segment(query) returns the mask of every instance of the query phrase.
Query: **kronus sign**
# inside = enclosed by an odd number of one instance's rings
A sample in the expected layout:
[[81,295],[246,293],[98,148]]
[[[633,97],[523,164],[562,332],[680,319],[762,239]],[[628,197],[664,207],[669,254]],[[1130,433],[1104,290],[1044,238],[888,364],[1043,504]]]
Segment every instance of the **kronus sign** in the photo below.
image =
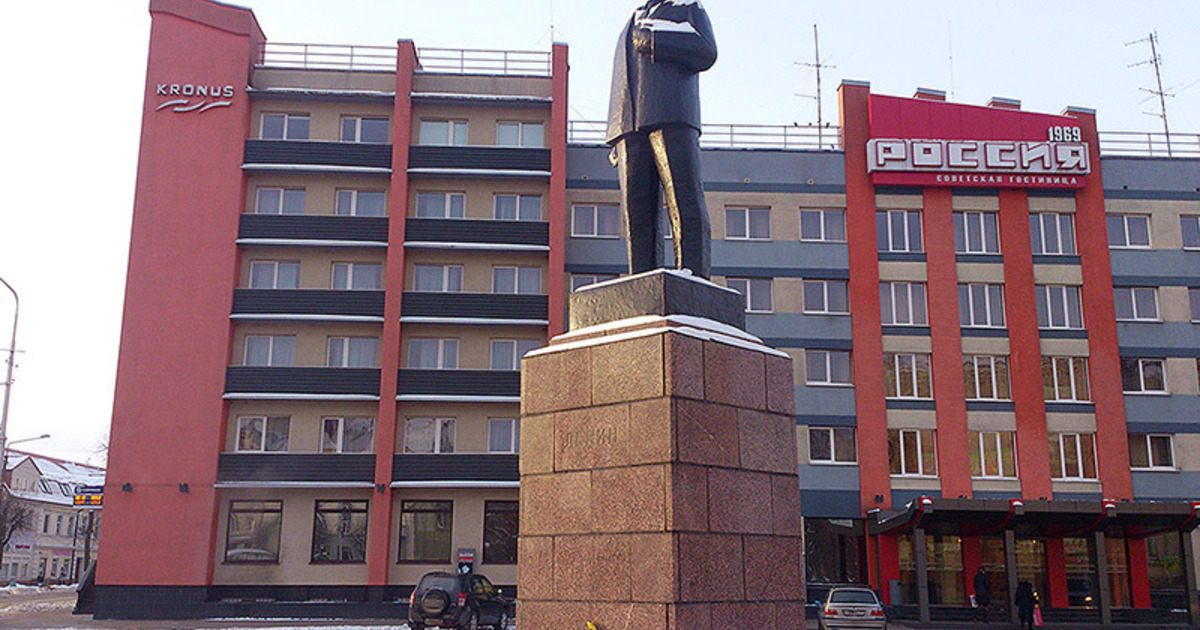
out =
[[[877,138],[867,141],[868,167],[876,184],[898,184],[940,186],[966,186],[1045,188],[1082,188],[1090,171],[1090,158],[1087,144],[1077,141],[1079,128],[1057,128],[1060,135],[1071,141],[1038,141],[960,140]],[[911,174],[897,181],[893,178],[881,175],[887,173]]]

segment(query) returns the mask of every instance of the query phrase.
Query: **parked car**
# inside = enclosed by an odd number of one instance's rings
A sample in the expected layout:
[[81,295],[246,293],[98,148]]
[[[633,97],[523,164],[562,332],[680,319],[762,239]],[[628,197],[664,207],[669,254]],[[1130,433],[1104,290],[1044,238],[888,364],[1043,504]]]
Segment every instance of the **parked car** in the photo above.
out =
[[491,628],[495,630],[506,630],[509,622],[509,603],[485,576],[475,573],[460,574],[445,572],[432,572],[423,575],[410,597],[408,617],[409,625],[412,630],[424,630],[431,627],[459,630],[476,630],[480,628]]
[[887,620],[882,605],[873,591],[862,587],[833,587],[828,593],[826,600],[818,609],[818,622],[820,630],[855,629],[886,630]]

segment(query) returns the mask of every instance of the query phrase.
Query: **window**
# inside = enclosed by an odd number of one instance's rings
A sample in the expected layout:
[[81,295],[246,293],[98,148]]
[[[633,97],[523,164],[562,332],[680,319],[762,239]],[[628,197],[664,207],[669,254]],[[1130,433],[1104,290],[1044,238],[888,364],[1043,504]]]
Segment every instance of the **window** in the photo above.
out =
[[489,422],[489,453],[519,453],[520,426],[518,420],[510,418],[491,418]]
[[417,193],[416,218],[435,218],[442,219],[465,218],[465,194],[459,193]]
[[385,192],[379,191],[348,190],[337,190],[336,195],[335,215],[340,216],[351,216],[384,217],[387,213]]
[[1174,470],[1172,435],[1138,434],[1128,434],[1131,466],[1136,469],[1165,469]]
[[852,381],[850,352],[846,351],[820,350],[806,350],[806,385],[850,385]]
[[368,417],[325,417],[323,421],[321,448],[321,453],[373,453],[374,437],[374,418]]
[[331,337],[328,342],[327,367],[373,368],[377,366],[378,339],[373,337]]
[[934,430],[898,429],[888,429],[890,473],[895,476],[936,476],[937,472],[935,446],[936,436]]
[[772,280],[768,278],[756,278],[752,279],[738,278],[727,278],[726,286],[743,294],[746,299],[746,311],[751,312],[772,312]]
[[508,147],[544,148],[544,124],[539,122],[498,122],[497,127],[497,146]]
[[1190,305],[1191,321],[1196,322],[1200,322],[1200,288],[1194,287],[1188,288]]
[[1150,236],[1149,217],[1144,215],[1107,215],[1107,224],[1108,238],[1110,247],[1119,248],[1150,248]]
[[542,294],[541,267],[493,267],[493,275],[492,292],[499,294]]
[[965,392],[967,399],[978,400],[1011,400],[1008,364],[1008,357],[1004,356],[978,355],[964,355],[963,359]]
[[334,263],[332,269],[332,288],[336,290],[380,290],[382,286],[382,265],[375,263]]
[[572,208],[572,237],[616,238],[620,237],[619,228],[619,222],[620,210],[618,206],[612,205],[577,205]]
[[1165,361],[1161,359],[1121,359],[1121,370],[1124,393],[1166,393],[1165,372]]
[[924,251],[923,246],[920,213],[915,211],[877,211],[877,229],[878,251],[883,252],[918,253]]
[[282,501],[231,501],[227,529],[225,563],[278,563],[279,553],[282,512]]
[[264,261],[252,261],[250,266],[249,285],[250,289],[296,289],[299,285],[300,262]]
[[800,210],[800,241],[829,242],[842,242],[846,241],[845,228],[845,212],[841,210]]
[[926,287],[924,283],[884,282],[880,285],[882,325],[924,326],[928,325],[926,298]]
[[958,284],[960,323],[962,327],[1005,327],[1005,322],[1003,291],[1003,286],[995,284]]
[[458,349],[458,339],[450,339],[412,338],[409,342],[409,368],[418,369],[457,369]]
[[726,208],[725,213],[726,240],[770,240],[770,210],[766,208]]
[[257,188],[254,214],[281,215],[299,215],[304,213],[306,189],[264,188]]
[[287,140],[308,140],[310,119],[308,115],[302,114],[290,114],[272,113],[262,115],[260,134],[261,139]]
[[429,120],[422,120],[420,124],[419,139],[419,144],[424,145],[459,146],[465,146],[467,142],[467,121]]
[[809,427],[809,457],[810,463],[819,464],[850,464],[857,463],[857,455],[855,435],[855,429],[851,427]]
[[805,313],[820,314],[849,314],[848,303],[848,285],[847,281],[825,280],[805,280],[803,284],[803,296],[804,302],[803,309]]
[[1049,440],[1052,478],[1072,480],[1097,480],[1096,457],[1094,447],[1094,434],[1089,433],[1073,434],[1058,434],[1050,433]]
[[401,509],[399,562],[448,564],[451,560],[453,509],[453,501],[401,501]]
[[618,276],[607,274],[571,274],[571,290],[574,291],[585,286],[614,279]]
[[1090,400],[1087,361],[1085,357],[1044,357],[1042,359],[1042,367],[1044,391],[1044,400],[1049,401],[1085,402]]
[[970,462],[973,478],[1017,478],[1015,447],[1015,432],[1010,432],[969,431],[970,447]]
[[437,453],[455,453],[455,427],[456,423],[454,418],[408,418],[405,424],[404,453],[426,454]]
[[997,214],[992,212],[953,212],[956,253],[967,254],[1000,254],[998,222]]
[[388,118],[352,117],[342,117],[341,126],[340,141],[345,142],[378,143],[386,143],[390,142],[389,123]]
[[1200,216],[1181,216],[1181,223],[1182,241],[1184,249],[1200,249]]
[[1159,318],[1157,300],[1157,289],[1149,287],[1119,287],[1114,290],[1116,320],[1130,320],[1157,321]]
[[485,501],[484,525],[483,564],[504,564],[513,565],[517,564],[517,547],[519,519],[519,501]]
[[295,355],[295,336],[284,335],[270,336],[261,336],[255,335],[245,337],[244,366],[275,367],[290,367],[294,365]]
[[413,290],[417,292],[462,292],[463,267],[454,265],[419,265],[414,265],[414,273]]
[[1076,286],[1048,285],[1035,285],[1035,291],[1038,313],[1038,323],[1040,329],[1083,329],[1080,288]]
[[541,346],[540,340],[522,339],[518,340],[491,340],[490,370],[520,370],[520,359],[528,352]]
[[886,398],[909,398],[928,399],[932,398],[930,363],[930,354],[923,354],[884,353],[885,380]]
[[1077,253],[1073,214],[1045,213],[1031,213],[1030,219],[1032,250],[1033,255],[1073,255]]
[[236,451],[241,452],[284,452],[288,450],[290,423],[290,418],[285,416],[243,416],[238,418],[238,433]]
[[315,501],[312,549],[312,563],[365,563],[368,526],[368,501]]
[[542,196],[526,195],[495,195],[494,200],[494,219],[512,221],[542,221]]

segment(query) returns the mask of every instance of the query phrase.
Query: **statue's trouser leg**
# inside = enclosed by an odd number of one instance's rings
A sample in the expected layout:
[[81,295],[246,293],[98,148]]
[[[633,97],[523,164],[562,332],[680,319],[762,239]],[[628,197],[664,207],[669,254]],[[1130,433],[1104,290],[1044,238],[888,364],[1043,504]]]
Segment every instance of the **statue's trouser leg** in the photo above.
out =
[[698,276],[705,278],[710,277],[711,261],[711,241],[709,219],[704,199],[700,168],[699,132],[695,128],[684,126],[673,126],[653,131],[649,136],[659,174],[662,181],[668,213],[671,220],[675,244],[676,266],[689,269]]
[[616,147],[623,208],[626,214],[625,229],[629,249],[630,273],[639,273],[662,267],[662,238],[661,227],[658,221],[659,199],[659,177],[650,143],[647,137],[641,134],[629,134],[618,141]]

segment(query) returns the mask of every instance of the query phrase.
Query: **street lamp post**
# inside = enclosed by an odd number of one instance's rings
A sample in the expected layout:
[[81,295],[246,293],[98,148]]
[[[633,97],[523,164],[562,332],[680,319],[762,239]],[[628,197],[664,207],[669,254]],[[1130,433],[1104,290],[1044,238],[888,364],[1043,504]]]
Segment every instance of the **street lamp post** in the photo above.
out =
[[[13,287],[1,277],[0,282],[11,292],[14,298],[14,311],[12,333],[8,351],[8,360],[2,411],[0,411],[0,459],[5,459],[7,440],[7,424],[11,389],[13,382],[13,373],[15,362],[17,328],[19,315],[19,296]],[[5,471],[0,471],[1,477]]]

